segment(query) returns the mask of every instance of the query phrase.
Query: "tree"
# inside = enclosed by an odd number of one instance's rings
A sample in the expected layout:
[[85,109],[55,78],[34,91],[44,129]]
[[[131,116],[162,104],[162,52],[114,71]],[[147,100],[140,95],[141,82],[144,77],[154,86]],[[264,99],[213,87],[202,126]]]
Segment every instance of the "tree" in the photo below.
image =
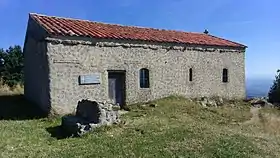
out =
[[6,84],[12,87],[13,86],[14,86],[17,84],[23,84],[23,53],[21,47],[17,45],[10,47],[6,50],[0,49],[0,77],[3,81],[5,85]]
[[277,76],[276,74],[275,79],[272,86],[271,86],[270,90],[268,94],[269,102],[274,103],[278,103],[279,105],[280,101],[280,70],[277,70]]

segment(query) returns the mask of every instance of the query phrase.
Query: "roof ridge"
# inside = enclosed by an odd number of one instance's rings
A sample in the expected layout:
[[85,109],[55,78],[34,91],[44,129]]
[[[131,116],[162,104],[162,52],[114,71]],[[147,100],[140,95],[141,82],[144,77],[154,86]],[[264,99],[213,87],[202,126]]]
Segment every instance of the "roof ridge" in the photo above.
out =
[[34,15],[48,17],[55,18],[66,19],[73,20],[86,21],[91,22],[93,21],[83,19],[75,18],[66,17],[58,16],[53,16],[44,14],[36,13],[29,13],[30,15]]
[[161,31],[170,31],[186,33],[195,34],[204,34],[199,32],[194,32],[179,30],[172,29],[160,28],[147,27],[143,26],[129,25],[119,24],[115,23],[101,22],[91,20],[87,20],[78,18],[74,18],[58,16],[52,16],[43,14],[35,13],[29,13],[30,15],[34,15],[47,17],[54,18],[64,19],[73,20],[84,21],[92,23],[102,24],[109,25],[125,27],[145,29],[149,29]]

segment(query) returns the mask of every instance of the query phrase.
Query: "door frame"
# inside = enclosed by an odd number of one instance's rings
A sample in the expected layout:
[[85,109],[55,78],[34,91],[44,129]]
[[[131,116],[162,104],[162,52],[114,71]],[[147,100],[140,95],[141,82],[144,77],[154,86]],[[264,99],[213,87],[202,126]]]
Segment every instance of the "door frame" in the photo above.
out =
[[122,76],[121,78],[123,79],[121,79],[122,89],[123,93],[121,99],[122,97],[122,104],[120,104],[121,107],[126,106],[126,71],[124,70],[107,70],[108,75],[107,79],[108,77],[108,85],[107,83],[108,91],[108,97],[110,100],[109,96],[110,98],[109,93],[110,93],[109,90],[109,80],[110,74],[116,74]]

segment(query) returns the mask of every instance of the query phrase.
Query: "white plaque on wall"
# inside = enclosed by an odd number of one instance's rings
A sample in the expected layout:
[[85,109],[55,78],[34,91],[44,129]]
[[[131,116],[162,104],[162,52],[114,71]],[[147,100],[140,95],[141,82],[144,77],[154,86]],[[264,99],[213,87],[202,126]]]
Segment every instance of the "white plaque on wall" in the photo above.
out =
[[95,74],[84,75],[80,75],[79,78],[79,83],[80,85],[95,84],[100,84],[101,76],[100,78],[101,74],[99,73],[93,73]]

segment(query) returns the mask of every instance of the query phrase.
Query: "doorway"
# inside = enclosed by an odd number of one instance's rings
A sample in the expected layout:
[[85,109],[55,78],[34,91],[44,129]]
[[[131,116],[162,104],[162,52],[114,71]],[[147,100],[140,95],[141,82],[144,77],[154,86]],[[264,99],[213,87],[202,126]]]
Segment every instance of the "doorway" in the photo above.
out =
[[122,107],[125,106],[126,86],[125,88],[125,75],[126,75],[125,71],[110,71],[112,70],[108,71],[108,82],[109,98],[114,104],[118,104]]

